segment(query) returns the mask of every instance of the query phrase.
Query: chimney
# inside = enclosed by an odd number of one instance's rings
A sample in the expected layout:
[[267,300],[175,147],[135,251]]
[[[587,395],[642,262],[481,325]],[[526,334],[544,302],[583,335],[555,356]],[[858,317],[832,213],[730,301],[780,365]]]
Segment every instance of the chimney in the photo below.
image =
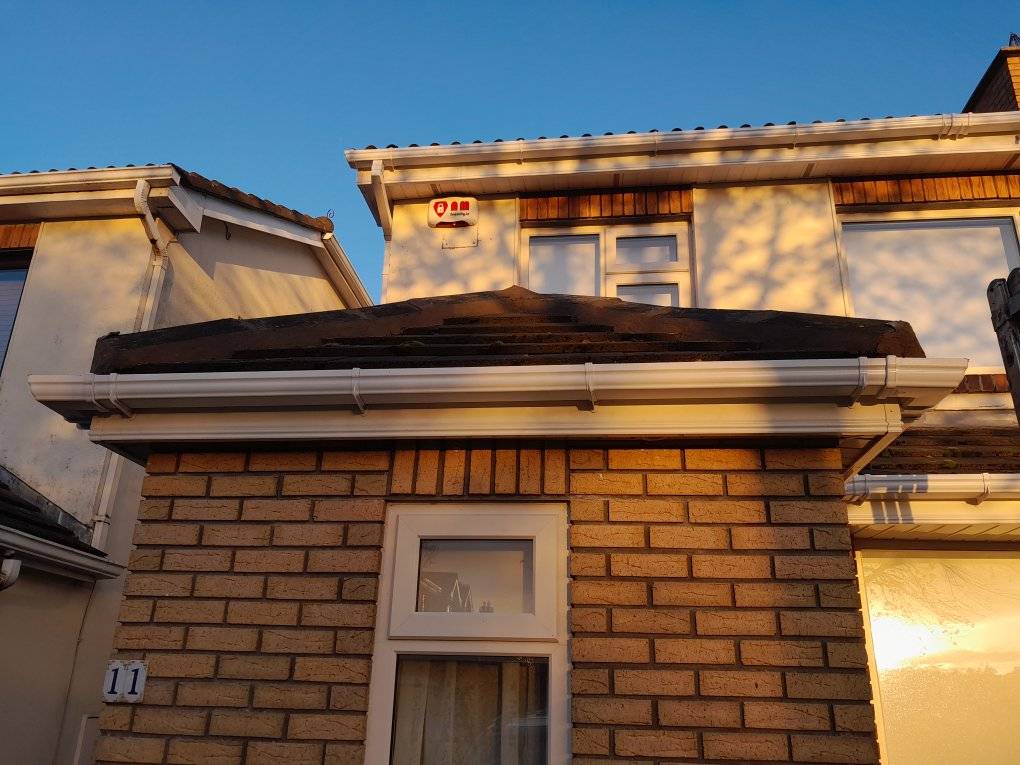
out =
[[963,108],[962,112],[999,112],[1020,110],[1020,36],[1014,34],[1010,36],[1009,46],[1000,49]]

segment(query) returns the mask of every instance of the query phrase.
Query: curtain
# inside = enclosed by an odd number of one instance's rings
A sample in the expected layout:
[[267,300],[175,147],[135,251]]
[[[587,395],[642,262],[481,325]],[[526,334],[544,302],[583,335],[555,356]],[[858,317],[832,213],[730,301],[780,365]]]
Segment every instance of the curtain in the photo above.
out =
[[540,765],[546,762],[547,716],[547,665],[544,661],[482,657],[433,658],[406,656],[398,660],[391,764],[396,765]]

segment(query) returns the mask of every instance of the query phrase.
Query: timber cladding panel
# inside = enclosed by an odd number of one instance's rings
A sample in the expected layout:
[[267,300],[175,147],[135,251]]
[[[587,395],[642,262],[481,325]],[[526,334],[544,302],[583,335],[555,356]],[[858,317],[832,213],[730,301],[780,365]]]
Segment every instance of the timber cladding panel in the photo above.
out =
[[835,205],[842,211],[851,211],[855,208],[897,205],[902,206],[961,206],[977,203],[1005,202],[1020,203],[1020,173],[991,173],[985,174],[934,176],[911,176],[859,179],[838,179],[833,181]]
[[351,451],[156,454],[150,459],[116,644],[117,657],[148,660],[149,678],[142,704],[106,706],[96,758],[102,763],[361,764],[386,500],[558,500],[567,503],[570,521],[572,744],[576,763],[775,762],[872,763],[877,759],[859,600],[836,449],[714,448],[674,446],[574,447],[548,443],[478,443]]
[[34,223],[25,223],[23,224],[6,224],[0,225],[0,250],[7,249],[33,249],[36,243],[40,224]]
[[689,188],[662,188],[658,189],[622,189],[524,197],[520,199],[520,222],[525,225],[543,225],[597,223],[612,220],[653,220],[687,218],[693,213],[693,191]]

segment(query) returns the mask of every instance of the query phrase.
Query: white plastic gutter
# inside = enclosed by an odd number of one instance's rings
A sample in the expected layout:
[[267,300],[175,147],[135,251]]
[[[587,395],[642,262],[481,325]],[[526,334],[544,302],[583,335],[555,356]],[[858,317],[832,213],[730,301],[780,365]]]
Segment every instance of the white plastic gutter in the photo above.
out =
[[905,359],[891,356],[877,359],[792,360],[549,365],[407,369],[375,369],[181,373],[122,375],[29,375],[32,396],[70,421],[84,424],[97,415],[119,414],[130,418],[134,412],[215,409],[224,411],[271,407],[277,409],[319,407],[365,409],[372,407],[562,404],[566,401],[588,409],[607,403],[818,401],[838,401],[846,404],[895,402],[901,406],[905,420],[934,405],[957,386],[968,366],[965,359]]
[[845,496],[852,504],[862,504],[866,501],[879,501],[905,499],[926,500],[963,500],[977,504],[985,500],[1020,500],[1020,474],[1014,473],[993,474],[983,473],[979,474],[939,474],[857,475],[846,482]]
[[78,579],[90,580],[116,578],[125,568],[109,560],[86,552],[62,545],[9,528],[0,527],[0,550],[11,553],[26,567],[39,569]]
[[321,235],[322,245],[329,260],[329,264],[324,264],[328,272],[337,271],[331,280],[336,287],[347,308],[356,308],[372,306],[374,302],[357,275],[356,271],[332,231]]
[[870,142],[884,140],[922,138],[955,138],[983,134],[1020,133],[1020,112],[982,114],[952,114],[759,127],[657,132],[517,141],[513,140],[475,144],[347,150],[344,155],[352,168],[367,170],[377,161],[388,170],[418,166],[555,159],[561,157],[609,156],[631,154],[651,154],[709,149],[732,149],[829,143]]

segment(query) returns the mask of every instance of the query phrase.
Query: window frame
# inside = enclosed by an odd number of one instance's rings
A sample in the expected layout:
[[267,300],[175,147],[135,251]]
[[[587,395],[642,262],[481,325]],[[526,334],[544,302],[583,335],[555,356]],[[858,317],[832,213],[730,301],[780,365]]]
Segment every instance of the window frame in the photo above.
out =
[[27,287],[32,258],[34,250],[26,248],[16,248],[7,250],[0,250],[0,271],[24,271],[25,275],[22,281],[17,303],[15,307],[9,335],[5,338],[4,343],[0,350],[0,373],[2,373],[7,355],[10,351],[10,347],[17,324],[17,320],[20,313],[20,305],[24,298],[25,291]]
[[[567,765],[571,759],[569,740],[570,724],[568,674],[570,668],[567,650],[567,509],[564,503],[511,502],[501,503],[394,503],[388,505],[384,536],[367,718],[366,762],[389,763],[395,708],[397,659],[400,655],[447,656],[541,657],[548,661],[548,765]],[[488,628],[484,617],[472,634],[450,635],[450,630],[415,619],[409,631],[396,624],[396,634],[390,624],[406,613],[406,598],[398,605],[401,592],[417,592],[418,556],[411,556],[413,566],[402,560],[399,552],[423,537],[440,538],[450,532],[449,517],[461,515],[456,538],[474,538],[473,528],[481,528],[478,539],[522,538],[521,528],[493,531],[493,520],[505,521],[507,516],[522,516],[536,537],[534,573],[537,584],[555,575],[555,586],[551,594],[554,628],[543,632],[541,638],[522,629],[516,637],[502,625],[496,631]],[[539,565],[540,545],[552,544],[553,560]],[[475,617],[479,614],[416,614],[420,616]],[[464,630],[471,628],[471,619],[456,619]],[[536,587],[536,615],[539,610],[538,594],[541,588]]]
[[[684,219],[635,224],[628,223],[586,224],[574,226],[521,226],[517,262],[517,283],[530,289],[530,239],[537,237],[598,236],[599,275],[597,297],[617,297],[617,287],[646,284],[667,284],[677,286],[681,307],[696,307],[694,228],[692,219]],[[671,263],[636,266],[616,263],[616,241],[621,238],[640,237],[660,237],[671,236],[676,238],[678,261]]]
[[[923,208],[904,210],[886,210],[837,213],[836,231],[838,256],[844,287],[844,294],[849,317],[857,317],[850,281],[849,263],[844,238],[844,225],[905,223],[916,222],[940,222],[982,220],[1011,220],[1019,251],[1020,249],[1020,206],[996,204],[984,207],[944,208]],[[968,366],[967,374],[992,373],[1003,373],[1006,369],[1001,365],[978,365]],[[1014,263],[1007,262],[1003,278],[1013,269],[1020,266],[1020,262]]]

